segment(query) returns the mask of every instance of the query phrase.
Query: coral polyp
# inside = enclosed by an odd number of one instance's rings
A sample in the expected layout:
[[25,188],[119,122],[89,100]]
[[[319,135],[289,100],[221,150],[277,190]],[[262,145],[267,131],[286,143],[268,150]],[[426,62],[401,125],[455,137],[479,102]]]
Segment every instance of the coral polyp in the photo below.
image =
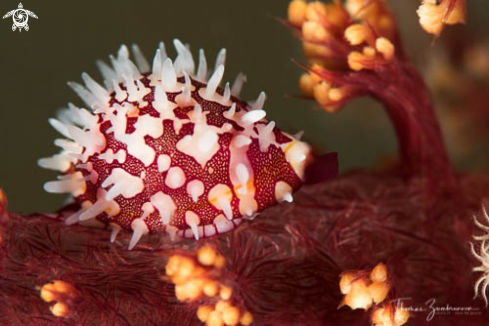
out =
[[65,219],[67,224],[94,219],[109,225],[113,228],[112,241],[121,229],[132,230],[133,234],[129,247],[133,247],[144,234],[167,231],[172,238],[179,236],[198,239],[226,232],[270,206],[282,201],[291,201],[293,192],[302,184],[305,168],[311,157],[309,145],[276,128],[275,123],[265,119],[264,103],[266,94],[261,93],[256,101],[250,105],[238,98],[245,77],[240,74],[231,88],[229,83],[219,87],[224,74],[225,50],[220,51],[212,74],[208,74],[206,58],[201,49],[197,69],[189,48],[176,39],[174,42],[178,55],[174,62],[167,57],[164,45],[160,44],[151,67],[137,46],[132,47],[135,63],[130,60],[128,48],[122,45],[116,57],[110,57],[112,67],[100,61],[99,66],[105,80],[105,86],[101,86],[86,74],[81,75],[86,85],[68,83],[83,100],[89,109],[79,108],[71,104],[55,119],[50,120],[51,125],[66,138],[54,141],[62,149],[60,153],[39,161],[40,166],[62,172],[59,180],[45,183],[45,190],[54,193],[71,193],[81,208]]

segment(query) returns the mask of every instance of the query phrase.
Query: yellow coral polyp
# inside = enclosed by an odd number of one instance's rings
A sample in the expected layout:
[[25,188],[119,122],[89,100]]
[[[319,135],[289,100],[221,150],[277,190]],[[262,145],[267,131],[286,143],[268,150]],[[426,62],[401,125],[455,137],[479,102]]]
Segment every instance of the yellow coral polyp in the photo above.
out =
[[219,290],[218,283],[214,281],[207,281],[204,286],[203,289],[204,294],[209,297],[211,297],[216,296]]
[[316,101],[322,105],[327,103],[330,101],[329,96],[329,92],[331,88],[331,85],[327,82],[322,82],[314,86],[313,90],[313,94]]
[[218,254],[213,247],[207,245],[198,249],[197,253],[193,255],[174,255],[169,258],[166,268],[166,274],[175,285],[175,295],[178,300],[184,302],[194,302],[198,300],[203,303],[197,308],[197,317],[201,322],[205,322],[209,326],[222,326],[249,325],[254,320],[250,312],[240,309],[240,307],[232,304],[233,292],[232,288],[224,284],[218,279],[220,272],[219,270],[224,267],[226,262],[224,257]]
[[302,31],[303,38],[306,40],[314,42],[322,42],[327,40],[328,36],[328,32],[324,26],[323,26],[319,23],[315,21],[308,21],[303,24]]
[[243,314],[243,315],[240,320],[240,323],[245,326],[246,326],[250,325],[253,321],[253,317],[251,313],[247,311]]
[[387,268],[385,264],[381,263],[379,263],[379,264],[375,266],[370,274],[370,279],[374,282],[385,282],[387,279]]
[[375,48],[369,46],[365,46],[362,50],[362,52],[354,51],[350,52],[347,59],[350,69],[356,71],[360,71],[364,69],[373,69],[379,65],[383,64],[391,60],[394,56],[395,49],[393,44],[386,38],[380,37],[375,42]]
[[390,287],[387,282],[374,282],[368,286],[368,289],[371,297],[375,304],[378,304],[384,301],[387,296],[390,289]]
[[353,309],[363,309],[367,310],[374,304],[380,304],[385,300],[390,290],[390,285],[388,281],[388,275],[386,266],[382,263],[380,263],[370,271],[352,271],[341,274],[341,276],[339,284],[341,293],[345,295],[341,305],[346,305]]
[[172,256],[167,264],[166,269],[166,275],[170,276],[173,283],[177,285],[185,284],[191,276],[194,276],[202,273],[204,271],[197,266],[193,260],[189,258],[181,256]]
[[347,41],[352,45],[357,45],[361,44],[365,42],[370,43],[372,43],[374,37],[372,32],[367,26],[360,24],[355,24],[350,26],[345,30],[344,34]]
[[299,87],[301,91],[305,96],[309,97],[313,97],[314,95],[314,87],[317,83],[315,81],[309,73],[305,73],[303,74],[302,74],[299,80]]
[[55,295],[55,291],[54,284],[48,283],[42,287],[40,295],[41,297],[44,301],[49,303],[50,302],[55,301],[56,296]]
[[327,8],[325,4],[319,1],[315,1],[310,3],[309,4],[306,11],[306,19],[309,21],[321,22],[322,18],[326,17],[327,13]]
[[225,300],[229,300],[231,298],[232,294],[232,289],[226,286],[222,287],[219,294],[222,299]]
[[312,58],[322,58],[326,59],[330,58],[333,53],[329,48],[324,46],[305,41],[304,43],[303,41],[303,50],[306,56]]
[[444,0],[438,4],[435,2],[425,0],[420,6],[417,11],[420,24],[425,31],[436,36],[440,36],[445,24],[450,25],[465,23],[466,15],[466,5],[465,0],[456,1],[456,3],[451,12],[449,14],[451,0]]
[[291,24],[298,27],[302,26],[302,25],[306,19],[306,13],[308,6],[308,4],[303,0],[294,0],[289,4],[288,11],[288,19]]
[[198,308],[197,313],[197,315],[198,319],[202,322],[206,322],[210,313],[214,310],[212,306],[210,305],[202,305]]
[[376,50],[384,56],[384,59],[388,61],[392,59],[394,55],[395,50],[394,46],[391,41],[386,38],[382,37],[377,39],[375,44]]
[[371,294],[365,281],[361,279],[353,281],[351,285],[351,289],[348,293],[344,298],[343,304],[348,306],[352,309],[363,309],[368,310],[373,303],[373,300]]
[[371,318],[372,324],[375,326],[399,326],[404,325],[408,321],[409,317],[409,313],[406,309],[394,307],[392,304],[387,304],[375,310]]
[[61,302],[58,302],[49,308],[52,314],[57,317],[66,317],[71,314],[69,307],[65,304]]
[[240,319],[240,311],[237,307],[232,306],[225,308],[222,312],[222,318],[225,324],[227,325],[234,326],[238,324]]
[[210,312],[206,321],[206,325],[209,326],[224,326],[224,322],[222,318],[221,312],[213,310],[215,311]]
[[327,82],[323,81],[313,86],[313,95],[315,99],[322,107],[326,111],[330,113],[334,113],[341,107],[337,105],[337,102],[342,100],[346,97],[348,92],[346,87],[336,88],[332,88],[331,84]]
[[210,266],[214,265],[217,255],[216,251],[212,248],[208,246],[204,246],[198,250],[198,254],[197,255],[199,263],[205,266]]
[[41,289],[40,294],[41,298],[46,302],[51,302],[59,299],[60,295],[65,297],[72,298],[76,297],[76,291],[74,287],[70,284],[61,280],[57,280],[52,283],[48,283],[44,285]]
[[76,289],[70,284],[61,280],[57,280],[52,283],[48,283],[42,286],[40,292],[40,296],[46,303],[57,302],[49,308],[52,314],[57,317],[68,317],[71,313],[70,306],[78,294]]
[[352,51],[348,56],[348,64],[351,69],[355,71],[360,71],[366,68],[366,66],[364,63],[368,58],[363,54],[357,51]]

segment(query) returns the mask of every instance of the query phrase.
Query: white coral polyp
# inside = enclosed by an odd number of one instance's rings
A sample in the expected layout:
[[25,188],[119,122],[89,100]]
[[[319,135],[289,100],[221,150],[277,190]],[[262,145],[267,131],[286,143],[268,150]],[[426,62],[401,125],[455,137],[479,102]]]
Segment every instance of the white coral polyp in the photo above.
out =
[[486,224],[480,223],[476,216],[474,216],[474,223],[484,234],[480,236],[473,236],[474,240],[479,241],[479,252],[477,252],[473,243],[470,243],[472,255],[482,264],[480,266],[473,268],[473,272],[481,272],[483,273],[479,278],[475,284],[474,289],[475,293],[475,297],[479,296],[479,291],[485,302],[487,307],[489,303],[487,295],[487,289],[489,285],[489,220],[489,216],[484,206],[483,207],[483,214]]

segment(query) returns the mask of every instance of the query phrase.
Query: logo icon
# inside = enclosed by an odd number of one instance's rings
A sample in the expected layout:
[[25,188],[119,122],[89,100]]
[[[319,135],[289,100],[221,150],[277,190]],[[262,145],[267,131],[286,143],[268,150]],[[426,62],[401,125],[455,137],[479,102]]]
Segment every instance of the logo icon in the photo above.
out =
[[29,15],[30,16],[37,19],[39,17],[32,12],[28,10],[23,9],[23,7],[22,3],[19,3],[18,8],[9,12],[3,16],[3,19],[12,16],[13,20],[12,31],[14,31],[18,29],[20,33],[23,28],[27,31],[29,30],[29,25],[27,24],[28,20]]

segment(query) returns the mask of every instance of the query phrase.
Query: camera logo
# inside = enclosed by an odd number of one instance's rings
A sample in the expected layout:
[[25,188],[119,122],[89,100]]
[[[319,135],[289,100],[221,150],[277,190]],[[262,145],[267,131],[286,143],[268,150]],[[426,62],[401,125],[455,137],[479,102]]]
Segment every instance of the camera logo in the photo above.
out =
[[3,19],[12,16],[13,20],[12,31],[14,31],[18,29],[20,33],[22,29],[29,30],[29,25],[27,24],[29,16],[30,16],[37,19],[39,17],[32,12],[28,10],[23,9],[23,7],[22,3],[19,3],[18,8],[9,12],[3,16]]

